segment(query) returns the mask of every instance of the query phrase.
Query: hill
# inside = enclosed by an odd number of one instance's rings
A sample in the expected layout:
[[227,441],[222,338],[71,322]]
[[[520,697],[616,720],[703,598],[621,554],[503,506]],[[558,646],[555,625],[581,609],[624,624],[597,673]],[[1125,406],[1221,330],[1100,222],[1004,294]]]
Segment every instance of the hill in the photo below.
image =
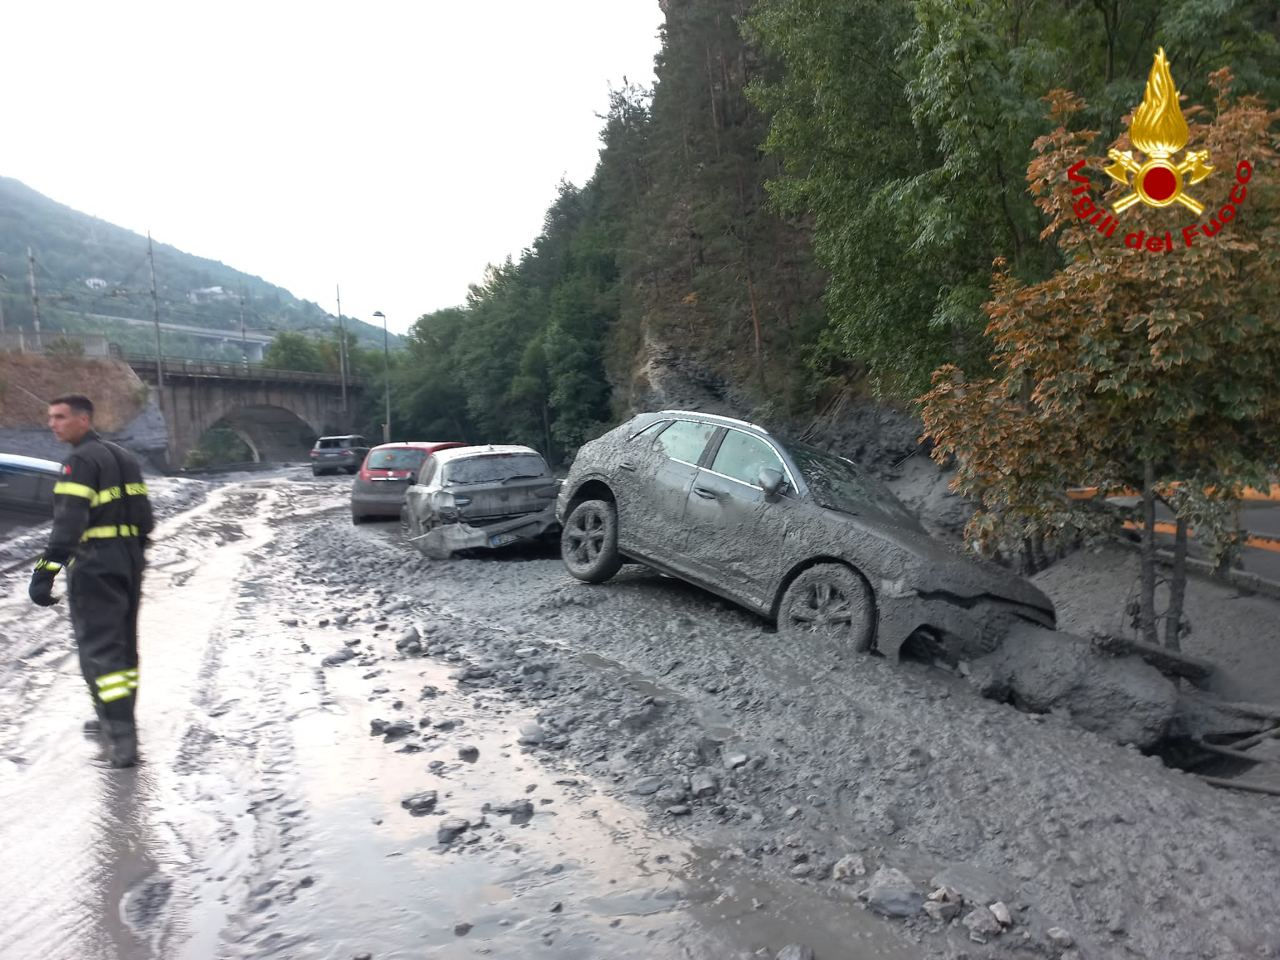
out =
[[[146,237],[57,203],[14,179],[0,177],[0,277],[0,299],[7,328],[31,329],[32,307],[28,291],[28,246],[34,251],[42,330],[103,333],[128,351],[154,350],[152,328],[129,322],[153,319]],[[337,319],[316,304],[296,298],[287,290],[214,260],[193,255],[161,242],[154,245],[156,279],[162,322],[235,332],[240,330],[242,301],[245,330],[269,334],[287,330],[319,337],[334,337]],[[239,360],[239,349],[201,338],[165,333],[165,352],[174,355]],[[361,344],[382,348],[382,329],[348,317],[347,326]]]

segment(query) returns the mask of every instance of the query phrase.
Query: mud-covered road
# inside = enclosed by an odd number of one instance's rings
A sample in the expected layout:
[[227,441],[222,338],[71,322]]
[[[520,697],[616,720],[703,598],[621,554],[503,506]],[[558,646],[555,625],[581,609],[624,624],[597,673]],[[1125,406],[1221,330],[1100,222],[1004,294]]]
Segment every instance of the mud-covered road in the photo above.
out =
[[[551,551],[429,562],[403,547],[397,524],[350,526],[346,480],[283,471],[204,484],[170,481],[145,591],[139,712],[143,762],[135,771],[111,771],[78,728],[88,711],[63,606],[41,611],[25,602],[27,538],[0,546],[0,803],[0,840],[8,856],[0,887],[11,920],[0,956],[56,958],[569,958],[803,958],[810,947],[819,959],[1036,957],[1236,960],[1280,956],[1280,806],[1271,798],[1224,793],[1052,717],[1033,717],[977,697],[955,676],[833,650],[786,650],[764,624],[703,593],[633,565],[599,588],[570,581]],[[921,897],[943,885],[954,902],[921,904]],[[982,912],[997,902],[1008,909],[1007,926]]]

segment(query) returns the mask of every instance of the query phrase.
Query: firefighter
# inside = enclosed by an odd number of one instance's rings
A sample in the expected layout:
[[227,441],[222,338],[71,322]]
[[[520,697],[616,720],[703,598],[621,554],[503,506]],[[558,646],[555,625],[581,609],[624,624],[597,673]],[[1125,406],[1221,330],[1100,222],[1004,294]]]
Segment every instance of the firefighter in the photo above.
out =
[[93,403],[82,395],[64,395],[51,401],[47,423],[57,439],[72,446],[54,490],[54,519],[47,549],[37,562],[28,591],[33,602],[44,607],[58,602],[51,591],[58,572],[66,571],[69,609],[82,672],[94,704],[96,719],[86,722],[85,729],[102,735],[112,767],[130,767],[136,762],[137,744],[134,714],[138,677],[137,625],[145,547],[153,527],[152,512],[138,462],[128,451],[103,440],[92,427]]

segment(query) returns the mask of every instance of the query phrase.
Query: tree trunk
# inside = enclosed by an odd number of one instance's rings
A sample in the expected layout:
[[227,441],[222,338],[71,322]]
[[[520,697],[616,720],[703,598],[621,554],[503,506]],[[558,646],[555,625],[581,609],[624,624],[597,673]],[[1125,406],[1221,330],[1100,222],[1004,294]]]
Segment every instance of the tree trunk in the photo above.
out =
[[1171,577],[1170,596],[1165,631],[1165,647],[1180,652],[1181,623],[1187,576],[1187,549],[1188,531],[1186,518],[1178,517],[1176,527],[1173,568]]
[[1144,461],[1144,481],[1142,495],[1143,528],[1140,554],[1141,560],[1140,623],[1143,641],[1154,646],[1159,645],[1155,611],[1155,510],[1156,504],[1155,495],[1154,462],[1149,458]]

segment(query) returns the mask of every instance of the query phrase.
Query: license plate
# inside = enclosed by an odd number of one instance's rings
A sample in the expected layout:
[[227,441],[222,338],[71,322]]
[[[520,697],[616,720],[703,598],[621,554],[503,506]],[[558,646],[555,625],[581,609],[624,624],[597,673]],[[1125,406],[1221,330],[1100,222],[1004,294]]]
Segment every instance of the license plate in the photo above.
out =
[[490,537],[490,545],[496,547],[513,543],[520,538],[514,534],[502,534]]

